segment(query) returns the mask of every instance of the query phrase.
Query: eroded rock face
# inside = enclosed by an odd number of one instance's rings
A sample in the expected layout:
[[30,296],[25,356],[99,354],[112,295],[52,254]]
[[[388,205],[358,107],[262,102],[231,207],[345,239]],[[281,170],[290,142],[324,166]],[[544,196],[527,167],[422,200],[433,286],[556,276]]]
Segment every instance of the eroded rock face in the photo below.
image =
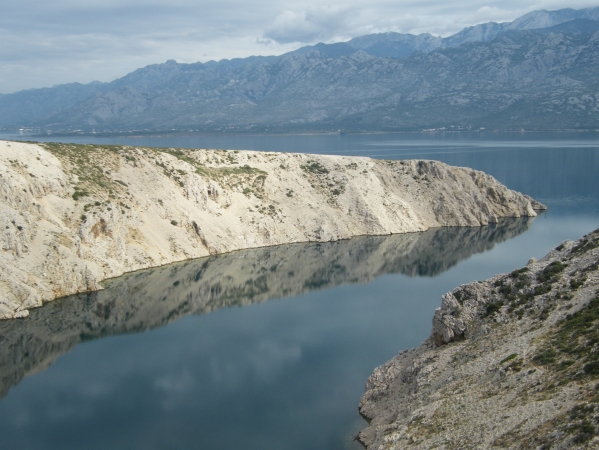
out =
[[366,391],[360,403],[360,412],[370,425],[357,437],[368,449],[491,448],[544,448],[548,449],[599,448],[599,338],[599,229],[576,242],[565,242],[539,261],[532,259],[526,267],[490,279],[461,286],[443,296],[442,305],[434,314],[432,335],[418,348],[404,351],[373,372],[366,385]]
[[308,241],[326,242],[361,235],[379,235],[419,231],[442,226],[479,226],[497,222],[499,217],[536,216],[529,198],[508,189],[486,174],[469,169],[452,167],[433,161],[376,161],[367,158],[233,151],[158,149],[60,144],[34,144],[0,141],[0,318],[26,317],[29,309],[61,296],[98,289],[101,281],[127,272],[193,258],[241,249]]

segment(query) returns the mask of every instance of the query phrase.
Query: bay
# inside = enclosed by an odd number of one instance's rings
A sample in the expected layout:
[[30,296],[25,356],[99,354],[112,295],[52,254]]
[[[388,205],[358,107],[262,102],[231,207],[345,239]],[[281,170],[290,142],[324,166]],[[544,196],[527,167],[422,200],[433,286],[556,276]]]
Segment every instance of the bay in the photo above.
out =
[[599,226],[599,136],[595,133],[550,134],[441,133],[421,134],[268,136],[214,135],[103,138],[99,137],[45,138],[62,141],[163,147],[220,148],[356,155],[390,159],[433,159],[486,171],[511,188],[527,194],[549,206],[549,210],[535,219],[504,219],[497,225],[475,229],[442,229],[399,236],[358,238],[335,243],[301,244],[237,252],[135,273],[107,283],[105,291],[58,300],[33,311],[28,320],[0,322],[0,431],[4,449],[39,449],[162,448],[327,449],[361,448],[351,439],[364,424],[356,410],[365,382],[372,370],[403,349],[419,345],[430,333],[432,316],[442,294],[461,284],[482,279],[523,266],[531,256],[539,258],[565,239],[575,239]]

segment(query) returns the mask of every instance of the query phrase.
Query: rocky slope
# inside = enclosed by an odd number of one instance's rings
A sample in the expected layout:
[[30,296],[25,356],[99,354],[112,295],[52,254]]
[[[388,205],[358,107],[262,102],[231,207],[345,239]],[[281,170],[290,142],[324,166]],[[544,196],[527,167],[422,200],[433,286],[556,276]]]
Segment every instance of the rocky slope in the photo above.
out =
[[453,449],[504,448],[583,449],[599,448],[599,229],[575,242],[564,242],[540,261],[531,260],[526,267],[484,281],[466,284],[443,296],[442,305],[434,314],[432,336],[418,348],[402,352],[389,362],[376,369],[369,379],[360,406],[360,412],[369,422],[369,427],[359,434],[359,440],[370,449],[439,448]]
[[136,272],[105,282],[106,289],[72,296],[49,303],[45,307],[32,310],[27,322],[14,320],[0,321],[0,399],[26,375],[39,372],[81,342],[116,334],[138,332],[165,325],[191,314],[205,314],[220,308],[242,306],[333,287],[346,283],[364,283],[387,273],[403,273],[410,276],[435,276],[475,253],[486,251],[498,243],[525,232],[534,218],[505,219],[485,227],[455,227],[439,228],[420,233],[410,233],[387,236],[363,236],[337,242],[292,244],[233,252]]
[[308,241],[332,241],[359,235],[378,235],[419,231],[441,226],[479,226],[498,221],[499,217],[536,216],[530,199],[508,189],[486,174],[469,169],[452,167],[433,161],[377,161],[366,158],[213,150],[188,150],[17,143],[0,140],[0,318],[25,317],[30,309],[57,297],[100,288],[98,282],[127,272],[193,258],[247,248]]

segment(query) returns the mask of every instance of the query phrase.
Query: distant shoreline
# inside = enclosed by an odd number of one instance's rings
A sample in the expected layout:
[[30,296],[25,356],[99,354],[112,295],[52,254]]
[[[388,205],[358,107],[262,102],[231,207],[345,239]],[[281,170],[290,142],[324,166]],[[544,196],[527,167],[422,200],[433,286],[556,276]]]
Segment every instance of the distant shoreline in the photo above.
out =
[[599,129],[575,129],[553,130],[485,130],[420,130],[378,131],[317,131],[295,132],[267,132],[261,131],[257,132],[245,131],[198,131],[191,132],[179,131],[167,132],[163,131],[147,132],[143,133],[137,132],[100,132],[96,133],[86,132],[77,133],[55,132],[44,134],[21,134],[17,131],[0,131],[0,138],[19,141],[18,137],[22,137],[23,142],[33,141],[37,138],[93,137],[102,138],[115,138],[119,137],[134,138],[153,138],[195,136],[292,136],[324,136],[347,135],[381,135],[400,134],[404,135],[451,134],[488,134],[507,133],[511,134],[566,133],[599,133]]

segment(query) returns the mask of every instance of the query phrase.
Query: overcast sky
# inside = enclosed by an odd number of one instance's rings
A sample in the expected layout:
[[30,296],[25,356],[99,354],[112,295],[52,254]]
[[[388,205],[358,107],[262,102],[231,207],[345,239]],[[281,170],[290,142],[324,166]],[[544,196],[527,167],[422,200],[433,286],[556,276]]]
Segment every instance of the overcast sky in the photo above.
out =
[[307,44],[344,41],[357,36],[379,32],[392,31],[416,34],[424,32],[445,36],[452,34],[467,26],[490,21],[510,21],[532,10],[595,7],[599,2],[580,0],[506,0],[502,1],[460,0],[445,2],[438,0],[333,0],[327,1],[243,0],[2,0],[0,11],[0,93],[8,93],[23,89],[45,87],[70,82],[111,81],[145,65],[163,62],[170,59],[186,63],[256,55],[277,55]]

